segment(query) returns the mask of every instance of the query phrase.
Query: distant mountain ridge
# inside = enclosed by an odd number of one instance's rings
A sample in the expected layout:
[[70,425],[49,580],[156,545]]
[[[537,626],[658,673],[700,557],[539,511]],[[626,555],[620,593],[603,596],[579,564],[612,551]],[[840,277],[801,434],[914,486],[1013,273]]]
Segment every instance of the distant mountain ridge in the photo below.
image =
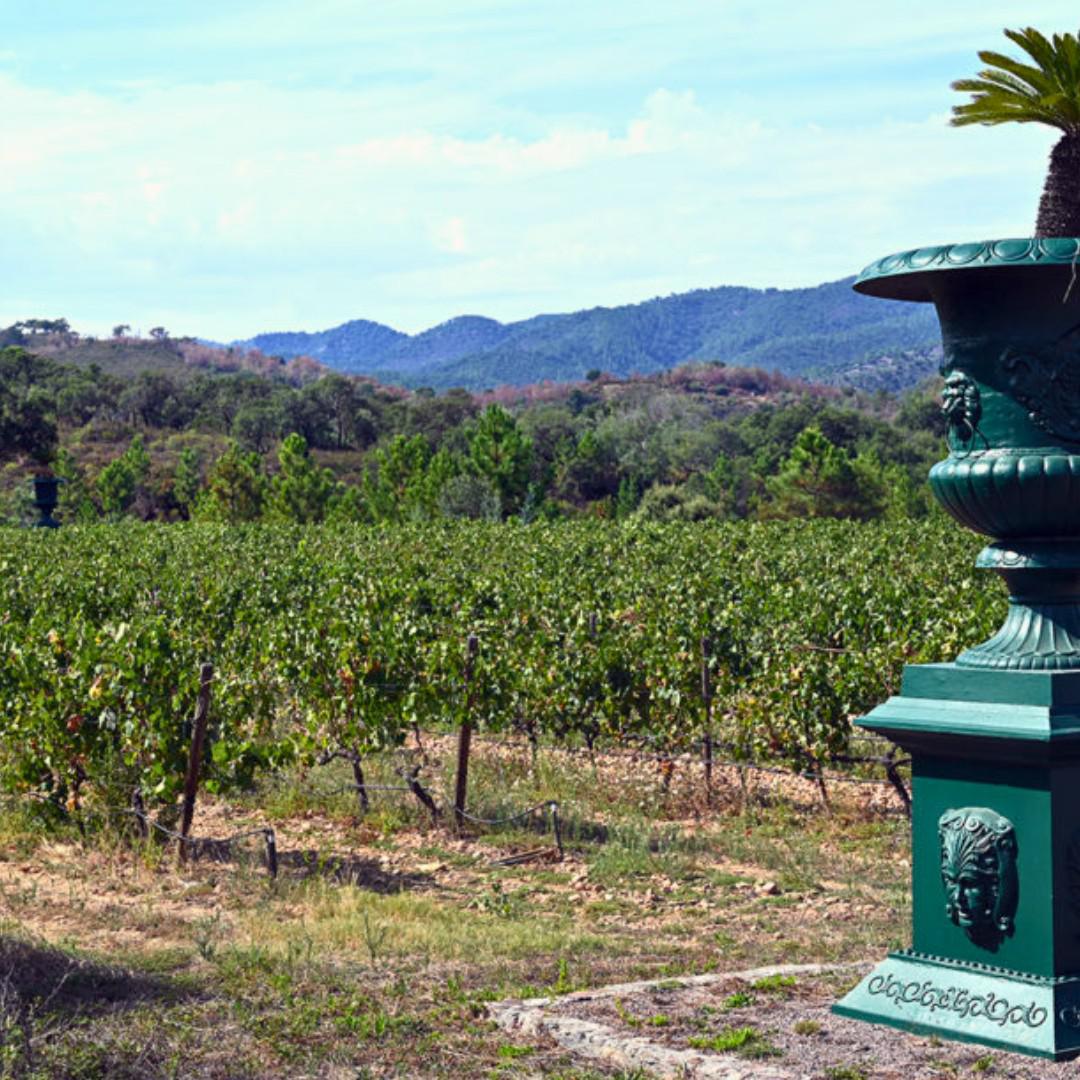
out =
[[305,354],[341,371],[373,376],[384,382],[443,389],[458,385],[474,391],[495,386],[578,380],[595,368],[618,376],[667,370],[687,361],[721,361],[734,366],[756,366],[803,378],[886,389],[902,389],[936,369],[940,337],[932,305],[872,299],[853,292],[850,278],[809,288],[780,290],[722,286],[611,308],[600,307],[565,314],[541,315],[508,324],[473,315],[457,317],[414,336],[362,318],[322,332],[266,333],[232,344],[287,358]]
[[333,367],[342,367],[338,358],[356,355],[382,355],[401,341],[410,340],[408,335],[373,321],[356,319],[329,330],[316,333],[296,332],[275,332],[260,334],[246,346],[241,342],[232,342],[237,347],[257,348],[268,354],[284,356],[308,355]]

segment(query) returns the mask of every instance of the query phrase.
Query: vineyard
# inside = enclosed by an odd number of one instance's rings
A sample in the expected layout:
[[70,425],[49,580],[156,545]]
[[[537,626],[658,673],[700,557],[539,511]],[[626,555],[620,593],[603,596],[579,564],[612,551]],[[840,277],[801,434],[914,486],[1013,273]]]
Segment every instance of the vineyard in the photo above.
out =
[[545,525],[430,525],[389,529],[119,525],[0,533],[0,777],[6,792],[32,795],[63,813],[85,802],[117,803],[137,791],[149,806],[174,804],[183,784],[201,664],[212,663],[215,675],[204,762],[205,786],[218,793],[249,787],[258,775],[343,753],[356,763],[400,745],[412,730],[511,732],[560,747],[645,746],[661,752],[691,751],[712,742],[737,760],[769,760],[801,771],[849,749],[852,719],[897,689],[902,664],[947,659],[1000,623],[1005,600],[997,583],[972,569],[979,541],[943,521],[863,524],[829,521],[747,524],[614,524],[597,521]]
[[[444,525],[384,528],[126,524],[0,533],[0,1076],[152,1077],[487,1076],[590,1080],[647,1075],[586,1067],[547,1037],[503,1032],[486,1011],[496,1000],[788,962],[828,962],[875,955],[903,943],[910,870],[907,823],[879,769],[842,762],[865,754],[850,720],[896,688],[903,663],[946,658],[992,631],[1006,602],[997,582],[971,567],[979,541],[946,523],[575,523]],[[720,1037],[744,1016],[723,1006],[694,1037]],[[193,762],[202,767],[196,831],[186,833],[194,807]],[[712,806],[703,783],[710,748],[716,765]],[[472,741],[467,789],[460,761]],[[831,813],[820,810],[828,771]],[[619,1020],[635,1037],[643,1019]]]

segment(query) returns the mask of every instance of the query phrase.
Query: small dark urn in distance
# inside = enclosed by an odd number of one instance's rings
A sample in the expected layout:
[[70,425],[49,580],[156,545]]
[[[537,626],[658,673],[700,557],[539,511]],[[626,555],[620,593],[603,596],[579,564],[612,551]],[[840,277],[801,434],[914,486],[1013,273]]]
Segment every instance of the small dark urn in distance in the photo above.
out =
[[34,493],[34,504],[40,515],[39,519],[32,527],[56,529],[61,524],[52,515],[59,502],[59,489],[60,479],[50,474],[40,474],[33,477]]

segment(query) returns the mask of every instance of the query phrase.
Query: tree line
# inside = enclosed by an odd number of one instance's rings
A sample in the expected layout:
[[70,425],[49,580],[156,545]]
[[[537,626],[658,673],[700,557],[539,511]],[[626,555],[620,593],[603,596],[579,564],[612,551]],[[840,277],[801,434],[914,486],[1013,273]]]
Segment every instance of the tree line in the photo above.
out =
[[47,466],[65,480],[61,512],[69,521],[130,516],[157,520],[394,522],[449,517],[494,520],[588,515],[661,519],[920,516],[930,512],[923,478],[940,449],[943,424],[937,404],[926,389],[901,399],[818,387],[751,369],[692,364],[657,377],[618,380],[594,371],[584,383],[473,395],[463,390],[409,392],[332,372],[297,386],[285,378],[247,373],[145,371],[126,379],[92,365],[82,368],[11,346],[0,350],[0,474],[6,521],[15,522],[29,515],[26,473]]

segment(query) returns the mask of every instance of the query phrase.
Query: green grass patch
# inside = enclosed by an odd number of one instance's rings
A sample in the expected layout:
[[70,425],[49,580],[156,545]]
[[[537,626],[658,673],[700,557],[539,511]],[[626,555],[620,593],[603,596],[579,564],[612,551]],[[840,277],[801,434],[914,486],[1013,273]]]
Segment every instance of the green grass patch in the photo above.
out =
[[746,991],[737,991],[727,996],[721,1004],[725,1010],[732,1010],[749,1006],[754,1004],[754,998],[752,994]]
[[751,1026],[735,1028],[727,1028],[716,1034],[689,1037],[688,1043],[692,1048],[722,1052],[732,1052],[747,1058],[760,1058],[781,1056],[782,1052],[767,1041],[761,1033]]

